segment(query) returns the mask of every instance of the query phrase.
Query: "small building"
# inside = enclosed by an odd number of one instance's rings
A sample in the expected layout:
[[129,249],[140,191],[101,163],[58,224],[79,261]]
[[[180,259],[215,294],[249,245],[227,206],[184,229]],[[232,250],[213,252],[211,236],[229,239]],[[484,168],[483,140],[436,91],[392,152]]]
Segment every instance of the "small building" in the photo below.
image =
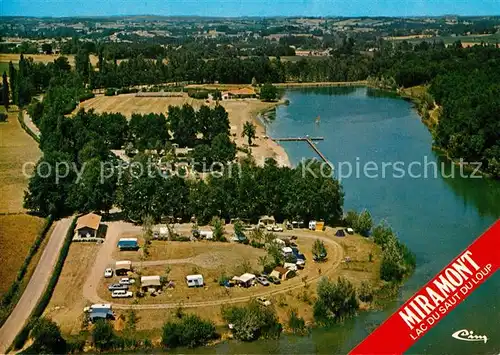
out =
[[161,277],[157,275],[153,276],[142,276],[141,279],[141,288],[144,290],[151,288],[157,289],[161,288]]
[[186,276],[186,280],[188,287],[200,287],[204,286],[204,280],[202,275],[198,274],[194,275],[190,275]]
[[238,277],[240,285],[244,287],[249,287],[253,285],[256,279],[256,277],[254,274],[246,273]]
[[234,99],[241,98],[255,98],[257,95],[254,89],[249,87],[245,87],[243,88],[235,89],[222,92],[221,94],[222,100]]
[[78,218],[75,230],[76,230],[78,238],[97,238],[97,233],[101,220],[101,216],[93,213],[90,213],[85,215]]
[[325,229],[324,222],[325,221],[318,221],[316,222],[315,231],[323,231]]
[[115,271],[116,275],[127,275],[128,272],[132,271],[132,262],[130,261],[116,261],[115,266]]
[[120,250],[137,250],[139,249],[138,242],[137,238],[120,238],[118,243],[117,245]]
[[270,276],[277,278],[281,280],[286,280],[291,278],[295,276],[296,274],[297,273],[293,270],[287,269],[283,267],[277,266],[279,267],[275,267],[271,273]]

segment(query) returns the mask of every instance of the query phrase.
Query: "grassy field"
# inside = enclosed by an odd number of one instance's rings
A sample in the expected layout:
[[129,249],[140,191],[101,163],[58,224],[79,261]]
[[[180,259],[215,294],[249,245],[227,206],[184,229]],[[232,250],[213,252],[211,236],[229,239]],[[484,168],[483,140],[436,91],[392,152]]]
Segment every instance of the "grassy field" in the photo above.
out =
[[[25,54],[24,57],[27,58],[32,58],[34,62],[48,63],[53,61],[63,55],[56,54]],[[6,53],[2,53],[0,56],[0,68],[4,68],[5,64],[8,69],[8,63],[11,61],[17,66],[18,61],[19,63],[20,54]],[[92,65],[96,66],[98,62],[98,57],[94,55],[90,55],[89,58]],[[68,58],[70,65],[74,66],[74,55],[64,55],[64,56]],[[118,64],[124,60],[117,60]]]
[[[0,296],[5,293],[15,279],[18,271],[22,264],[33,242],[44,224],[44,219],[23,214],[15,215],[0,215],[0,258],[2,266],[0,270]],[[36,265],[36,261],[31,264]],[[36,254],[41,254],[40,251]]]
[[[25,214],[22,205],[24,193],[29,179],[23,175],[22,169],[25,162],[36,162],[41,155],[36,142],[22,129],[17,119],[18,112],[15,107],[11,107],[7,122],[0,123],[0,195],[2,196],[0,204],[0,213],[12,213],[0,216],[0,260],[3,266],[0,272],[0,294],[4,293],[15,278],[18,270],[22,264],[34,240],[38,234],[44,223],[43,219]],[[4,112],[3,106],[0,111]],[[31,264],[36,265],[36,261]]]
[[437,36],[433,37],[422,35],[405,36],[395,37],[387,37],[384,39],[396,42],[405,40],[411,43],[418,43],[423,41],[436,42],[443,41],[447,45],[451,44],[459,40],[461,41],[463,46],[466,47],[472,46],[484,42],[490,44],[495,44],[500,42],[500,33],[494,34],[477,35],[457,36],[454,37],[450,36]]
[[[26,189],[29,177],[24,175],[23,170],[24,163],[36,163],[41,156],[41,152],[38,147],[37,143],[21,128],[17,118],[18,112],[15,107],[11,107],[8,117],[8,121],[0,124],[0,194],[2,198],[0,205],[0,213],[11,212],[24,212],[22,205],[25,189]],[[31,174],[33,166],[32,164],[30,170],[28,166],[26,172]]]

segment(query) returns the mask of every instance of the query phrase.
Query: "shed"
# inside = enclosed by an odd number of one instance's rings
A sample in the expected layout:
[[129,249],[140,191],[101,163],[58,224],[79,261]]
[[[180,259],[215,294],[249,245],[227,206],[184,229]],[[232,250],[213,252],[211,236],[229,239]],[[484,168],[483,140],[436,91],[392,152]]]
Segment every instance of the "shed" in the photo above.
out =
[[345,233],[343,229],[340,229],[336,231],[335,236],[340,237],[345,237]]
[[255,281],[256,277],[254,274],[246,273],[239,277],[240,284],[244,287],[248,287],[252,286],[254,281]]
[[137,238],[120,238],[118,244],[117,244],[120,250],[136,250],[139,248]]
[[161,280],[160,276],[156,275],[157,276],[142,276],[141,279],[141,288],[148,288],[150,287],[157,288],[161,287]]
[[200,287],[204,286],[204,281],[203,276],[199,274],[194,274],[196,275],[190,275],[186,276],[186,280],[188,287]]
[[317,221],[315,227],[315,231],[323,231],[324,229],[324,221]]
[[132,271],[132,262],[130,261],[117,261],[115,264],[115,271],[117,275],[127,274],[127,272]]
[[101,216],[93,213],[90,213],[85,215],[78,218],[77,223],[75,230],[77,231],[79,238],[93,238],[97,237],[97,233],[101,220]]

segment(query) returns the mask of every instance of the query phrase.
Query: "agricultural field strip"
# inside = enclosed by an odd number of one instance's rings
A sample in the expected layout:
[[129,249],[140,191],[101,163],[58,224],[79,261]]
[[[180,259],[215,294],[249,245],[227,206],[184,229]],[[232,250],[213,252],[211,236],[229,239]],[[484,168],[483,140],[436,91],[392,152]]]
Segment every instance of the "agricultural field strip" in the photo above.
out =
[[[110,303],[102,299],[97,294],[97,286],[101,277],[102,272],[108,263],[108,260],[111,260],[110,255],[120,235],[122,232],[109,233],[99,252],[93,269],[84,286],[84,297],[90,301],[96,303]],[[224,299],[212,301],[185,303],[181,306],[188,308],[214,306],[225,304],[231,304],[245,302],[256,297],[271,296],[304,287],[303,283],[296,283],[276,290],[263,292],[255,295]],[[321,277],[332,272],[339,267],[342,261],[344,254],[343,248],[336,242],[328,237],[312,235],[301,235],[302,238],[319,239],[333,246],[335,251],[328,257],[336,261],[321,274],[308,279],[309,283],[317,280]],[[128,305],[111,303],[115,309],[169,309],[179,307],[179,302],[173,302],[164,304],[144,304]],[[146,261],[142,262],[142,266],[152,266],[168,264],[180,264],[192,262],[195,258],[173,259],[168,260]],[[137,230],[137,227],[133,227],[133,230]]]

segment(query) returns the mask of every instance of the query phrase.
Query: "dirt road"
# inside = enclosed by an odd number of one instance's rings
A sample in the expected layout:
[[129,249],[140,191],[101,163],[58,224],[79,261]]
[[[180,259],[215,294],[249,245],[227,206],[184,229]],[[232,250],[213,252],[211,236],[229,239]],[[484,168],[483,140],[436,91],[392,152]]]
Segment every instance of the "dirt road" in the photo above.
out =
[[[98,296],[97,288],[105,268],[110,266],[114,261],[111,256],[119,238],[122,233],[127,233],[134,231],[141,232],[141,227],[132,225],[124,222],[112,222],[108,224],[108,231],[106,239],[98,253],[95,264],[91,271],[83,288],[83,294],[86,299],[93,303],[111,303],[108,301],[104,300]],[[305,231],[300,231],[294,230],[293,234],[297,235],[301,238],[319,239],[333,247],[333,251],[328,254],[329,260],[322,269],[322,274],[308,278],[308,282],[314,282],[323,275],[327,275],[337,269],[343,260],[344,254],[343,248],[331,238]],[[270,296],[287,292],[305,286],[298,278],[295,282],[286,283],[287,285],[271,291],[264,291],[256,295],[213,300],[213,301],[183,303],[183,307],[189,308],[196,307],[218,306],[224,304],[231,304],[245,302],[253,298],[263,296]],[[166,309],[177,308],[180,302],[173,302],[162,304],[138,304],[130,305],[113,303],[113,308],[118,309]],[[192,262],[197,260],[197,257],[183,259],[175,259],[151,261],[145,261],[141,263],[145,266],[151,266],[168,264],[185,263],[187,259]],[[286,231],[283,235],[288,235]]]
[[57,221],[55,227],[45,248],[38,264],[23,294],[10,316],[0,330],[0,354],[5,353],[7,349],[12,343],[17,334],[20,332],[31,314],[48,283],[60,253],[67,231],[71,224],[72,217]]

